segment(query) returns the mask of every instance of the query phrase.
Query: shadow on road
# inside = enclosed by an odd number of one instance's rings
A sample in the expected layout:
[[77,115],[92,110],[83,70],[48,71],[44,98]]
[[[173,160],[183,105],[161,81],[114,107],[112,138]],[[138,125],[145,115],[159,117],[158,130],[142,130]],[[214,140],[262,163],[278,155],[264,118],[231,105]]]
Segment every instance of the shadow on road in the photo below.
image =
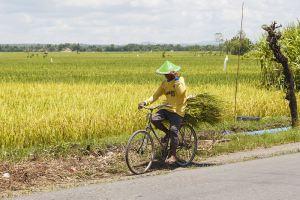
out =
[[193,162],[187,166],[183,167],[179,166],[178,164],[170,165],[165,164],[163,161],[153,161],[151,168],[151,171],[164,170],[173,170],[179,168],[183,168],[200,167],[207,167],[214,166],[217,164],[209,163],[201,163]]

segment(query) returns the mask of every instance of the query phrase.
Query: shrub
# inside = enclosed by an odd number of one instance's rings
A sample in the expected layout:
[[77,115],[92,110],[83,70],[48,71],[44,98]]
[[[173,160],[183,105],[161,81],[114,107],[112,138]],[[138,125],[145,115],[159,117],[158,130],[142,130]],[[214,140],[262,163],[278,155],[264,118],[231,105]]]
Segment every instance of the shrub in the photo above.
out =
[[[273,54],[268,45],[266,40],[266,36],[263,36],[256,46],[255,53],[256,57],[260,59],[261,69],[261,81],[262,85],[268,88],[275,87],[275,88],[284,89],[284,78],[282,70],[283,70],[282,66],[276,62]],[[290,67],[293,73],[295,82],[295,87],[298,92],[300,88],[300,22],[297,23],[289,26],[282,31],[282,37],[280,43],[284,55],[288,58]]]

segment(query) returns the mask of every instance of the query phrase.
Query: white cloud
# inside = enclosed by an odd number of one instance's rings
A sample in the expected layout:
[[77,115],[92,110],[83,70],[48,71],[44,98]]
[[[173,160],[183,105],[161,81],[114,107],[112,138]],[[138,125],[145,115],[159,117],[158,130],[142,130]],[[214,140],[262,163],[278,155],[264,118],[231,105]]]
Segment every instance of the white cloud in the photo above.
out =
[[97,0],[83,0],[85,1],[81,0],[62,0],[64,1],[59,0],[55,0],[55,3],[59,4],[63,6],[97,6],[102,4],[106,2],[105,1]]
[[[154,42],[177,43],[182,43],[208,41],[214,40],[214,33],[218,32],[222,32],[225,38],[230,38],[238,32],[240,20],[241,0],[235,0],[126,0],[29,0],[25,1],[13,0],[0,0],[0,36],[2,40],[0,43],[21,43],[28,42],[51,43],[70,42],[93,43],[127,43],[149,41]],[[245,0],[245,17],[244,24],[245,30],[249,37],[253,39],[258,39],[262,32],[260,26],[273,20],[278,20],[278,22],[285,24],[295,21],[299,15],[300,2],[295,0]]]
[[22,21],[25,23],[29,24],[32,23],[33,19],[32,18],[29,14],[21,14],[21,16],[20,16]]

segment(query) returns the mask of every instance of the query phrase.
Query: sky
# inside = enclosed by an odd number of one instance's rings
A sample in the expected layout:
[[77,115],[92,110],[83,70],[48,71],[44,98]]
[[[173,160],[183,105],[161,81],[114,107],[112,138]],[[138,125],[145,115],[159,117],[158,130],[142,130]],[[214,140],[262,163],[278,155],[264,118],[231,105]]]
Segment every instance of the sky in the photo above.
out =
[[[207,42],[215,40],[215,33],[219,32],[223,34],[224,39],[229,39],[238,33],[240,28],[241,10],[242,1],[238,0],[0,0],[0,43],[4,44],[29,43],[67,43],[103,44],[158,43],[189,44]],[[283,25],[287,25],[300,19],[300,0],[244,0],[245,6],[244,15],[244,30],[246,34],[251,40],[255,41],[261,37],[262,33],[261,25],[265,24],[269,24],[274,20]]]

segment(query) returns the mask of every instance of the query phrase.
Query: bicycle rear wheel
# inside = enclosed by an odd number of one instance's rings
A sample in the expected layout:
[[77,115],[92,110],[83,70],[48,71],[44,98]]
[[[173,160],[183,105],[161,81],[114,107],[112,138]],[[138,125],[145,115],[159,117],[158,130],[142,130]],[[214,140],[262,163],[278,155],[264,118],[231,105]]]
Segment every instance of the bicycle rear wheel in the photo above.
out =
[[179,135],[179,145],[178,145],[176,154],[177,156],[177,164],[181,166],[186,166],[192,162],[195,156],[197,149],[197,138],[196,134],[194,130],[191,126],[187,124],[183,124],[180,130]]
[[133,133],[129,140],[126,148],[125,157],[126,163],[130,171],[135,174],[140,174],[144,173],[151,167],[154,157],[154,143],[152,138],[149,133],[143,130],[140,130]]

